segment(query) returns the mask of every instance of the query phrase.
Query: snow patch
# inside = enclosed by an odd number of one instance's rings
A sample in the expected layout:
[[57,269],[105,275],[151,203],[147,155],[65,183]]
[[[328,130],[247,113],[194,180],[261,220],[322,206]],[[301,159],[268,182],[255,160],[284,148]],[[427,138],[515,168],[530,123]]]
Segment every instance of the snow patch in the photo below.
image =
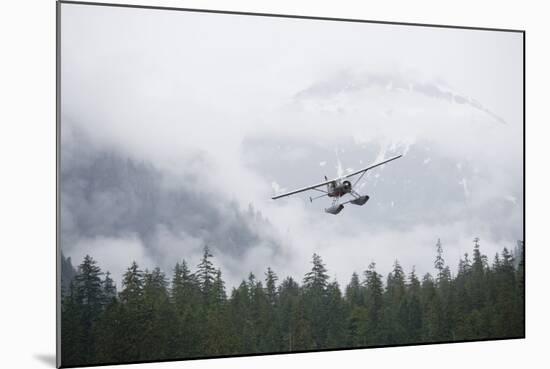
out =
[[462,185],[465,197],[469,197],[469,190],[466,178],[462,178],[462,180],[457,183],[461,185]]
[[336,150],[337,162],[336,168],[337,174],[338,177],[342,177],[344,173],[344,171],[340,160],[338,154],[338,150]]
[[516,197],[515,197],[511,195],[507,196],[505,196],[505,199],[515,205],[516,203],[517,205],[517,201]]
[[286,191],[286,188],[281,187],[277,182],[273,181],[271,184],[271,186],[275,194],[285,191]]

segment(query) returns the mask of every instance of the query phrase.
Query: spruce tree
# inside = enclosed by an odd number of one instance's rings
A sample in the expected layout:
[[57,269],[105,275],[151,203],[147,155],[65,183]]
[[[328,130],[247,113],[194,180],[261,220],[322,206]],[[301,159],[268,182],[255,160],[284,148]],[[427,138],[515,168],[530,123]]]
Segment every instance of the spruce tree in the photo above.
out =
[[78,273],[74,280],[75,294],[75,302],[79,317],[79,327],[81,331],[79,344],[80,360],[84,363],[93,361],[96,348],[96,343],[94,339],[93,332],[94,327],[104,307],[106,301],[101,277],[103,274],[96,261],[87,254],[78,269]]
[[134,361],[143,360],[142,351],[142,342],[141,335],[144,331],[147,317],[144,307],[144,273],[139,268],[138,264],[134,261],[124,274],[122,284],[122,290],[119,294],[120,302],[120,309],[119,320],[120,331],[118,336],[119,346],[119,350],[124,352],[127,361]]
[[364,342],[368,345],[378,345],[383,344],[384,340],[383,336],[382,327],[384,305],[382,277],[376,272],[376,265],[373,261],[365,272],[365,279],[364,283],[365,287],[365,305],[368,317],[366,322]]
[[333,281],[327,285],[326,311],[327,323],[326,321],[327,329],[327,335],[325,344],[323,348],[340,348],[345,347],[346,341],[346,321],[347,311],[342,296],[339,285],[337,281]]
[[190,272],[184,259],[181,263],[177,262],[173,272],[170,295],[177,317],[177,331],[175,341],[178,343],[176,351],[179,357],[192,357],[197,356],[201,353],[202,345],[202,331],[199,327],[202,303],[202,293],[194,275]]
[[136,262],[134,261],[124,274],[122,284],[123,289],[120,294],[121,302],[126,303],[132,303],[133,305],[137,305],[141,302],[143,295],[143,286],[144,282],[143,279],[144,273],[139,268]]
[[169,299],[168,286],[168,282],[163,272],[157,267],[150,272],[146,271],[143,278],[143,307],[142,305],[144,320],[141,334],[142,338],[140,345],[140,358],[144,360],[167,359],[173,356],[176,351],[176,345],[171,341],[176,332],[174,324],[172,324],[176,317],[175,313]]
[[423,322],[421,296],[421,285],[415,271],[414,265],[411,272],[409,275],[407,287],[408,314],[407,318],[406,329],[408,333],[409,342],[413,343],[417,342],[421,342],[422,336],[422,328]]
[[116,286],[113,280],[110,276],[110,272],[106,272],[104,280],[102,282],[104,299],[104,305],[107,305],[113,302],[113,300],[116,300],[117,294]]
[[364,294],[360,283],[358,274],[355,272],[353,272],[350,282],[346,288],[345,297],[346,301],[353,307],[358,306],[364,306]]
[[276,306],[277,296],[277,290],[276,283],[278,279],[278,278],[275,272],[269,267],[268,266],[265,276],[266,288],[266,292],[269,302],[272,306]]
[[328,278],[327,270],[320,256],[313,253],[312,262],[312,269],[305,276],[303,282],[303,289],[304,293],[303,303],[305,311],[305,316],[310,323],[311,332],[313,343],[313,348],[320,348],[325,346],[327,337],[328,329],[327,321],[328,319],[327,296]]
[[435,282],[432,276],[428,273],[426,273],[423,278],[421,287],[422,295],[423,324],[424,322],[422,338],[424,342],[434,342],[441,341],[440,332],[444,317],[443,318],[441,298],[437,291]]
[[222,278],[221,270],[217,269],[214,273],[214,277],[210,294],[208,301],[209,301],[205,311],[206,315],[205,348],[208,355],[226,355],[230,353],[232,345],[227,333],[230,329],[230,323],[227,314],[228,309],[226,305],[227,299],[225,288],[225,283]]
[[440,239],[437,240],[436,247],[436,257],[434,262],[434,266],[437,271],[437,274],[435,282],[439,301],[440,301],[441,316],[437,325],[437,332],[434,333],[437,340],[444,341],[450,340],[452,336],[451,328],[454,317],[454,298],[451,283],[451,275],[450,268],[445,263],[443,256],[443,247]]
[[103,274],[96,261],[88,255],[86,255],[82,263],[79,267],[79,271],[75,279],[76,292],[79,303],[88,307],[88,314],[92,317],[98,314],[101,310],[102,303],[104,302],[103,297],[103,289],[101,277]]
[[204,245],[203,254],[201,261],[197,267],[196,277],[205,301],[208,302],[210,297],[212,293],[212,289],[214,282],[216,271],[210,259],[212,256],[209,249],[208,245]]
[[367,313],[365,305],[365,288],[361,283],[357,273],[353,271],[351,279],[345,291],[345,300],[347,312],[347,335],[346,342],[349,347],[365,346],[367,344],[366,339],[366,335]]
[[475,237],[474,241],[473,260],[471,270],[471,276],[469,280],[469,287],[471,291],[472,304],[472,308],[479,311],[484,307],[486,298],[486,275],[487,260],[486,256],[481,254],[480,249],[479,238]]
[[264,309],[261,319],[262,319],[262,326],[265,331],[264,333],[265,339],[264,351],[274,352],[282,350],[281,343],[282,337],[279,317],[277,311],[279,308],[279,296],[276,284],[278,278],[276,274],[272,269],[268,267],[265,276],[265,284],[266,282],[265,293],[268,305]]
[[471,276],[471,263],[466,252],[463,259],[460,259],[458,267],[458,272],[453,284],[456,296],[453,335],[453,339],[462,340],[470,339],[473,337],[472,328],[469,322],[469,315],[472,309],[471,296],[471,292],[469,288]]
[[327,273],[327,269],[323,263],[321,258],[318,254],[314,253],[312,258],[312,262],[313,266],[310,272],[306,273],[303,281],[303,285],[305,289],[314,289],[320,291],[325,290],[328,284],[329,277]]
[[443,276],[443,271],[445,267],[445,262],[443,258],[443,251],[441,241],[442,240],[438,239],[436,245],[436,251],[437,253],[436,258],[434,264],[435,267],[438,272],[437,277],[437,283],[440,283],[439,282]]
[[251,353],[253,348],[252,348],[254,336],[252,323],[249,312],[250,306],[249,292],[247,283],[243,280],[237,288],[233,288],[229,302],[229,308],[230,326],[229,330],[231,335],[232,340],[231,345],[233,353]]
[[384,312],[384,323],[382,328],[383,340],[383,344],[395,344],[401,342],[405,342],[408,340],[406,327],[408,316],[408,302],[405,295],[405,275],[401,266],[396,259],[392,272],[388,275],[385,294],[384,303],[385,307]]
[[291,277],[286,277],[279,287],[279,301],[278,318],[280,322],[282,339],[281,344],[283,351],[292,351],[310,349],[312,344],[310,323],[306,318],[304,312],[303,297],[302,290],[296,281]]
[[76,288],[74,280],[69,283],[66,293],[62,298],[61,331],[62,359],[63,365],[85,365],[81,351],[85,350],[83,343],[85,340],[85,334],[81,321],[81,307],[76,298]]

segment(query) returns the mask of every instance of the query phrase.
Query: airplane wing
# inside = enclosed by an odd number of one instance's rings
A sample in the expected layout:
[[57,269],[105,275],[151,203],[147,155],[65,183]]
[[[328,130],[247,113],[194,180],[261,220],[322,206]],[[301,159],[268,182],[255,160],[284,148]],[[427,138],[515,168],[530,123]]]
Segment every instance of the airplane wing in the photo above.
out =
[[384,161],[374,164],[370,166],[354,172],[346,175],[340,178],[328,180],[324,182],[309,186],[298,189],[272,197],[273,200],[292,195],[298,193],[324,186],[330,183],[344,178],[348,178],[379,166],[399,158],[403,155],[399,155],[394,157],[393,157]]
[[273,200],[283,197],[289,196],[298,193],[324,186],[336,180],[334,179],[330,180],[328,180],[324,182],[310,186],[302,188],[285,193],[272,197]]
[[343,176],[343,178],[348,178],[367,171],[368,170],[369,170],[397,159],[401,157],[402,157],[402,155],[398,155],[396,156],[391,158],[362,169]]

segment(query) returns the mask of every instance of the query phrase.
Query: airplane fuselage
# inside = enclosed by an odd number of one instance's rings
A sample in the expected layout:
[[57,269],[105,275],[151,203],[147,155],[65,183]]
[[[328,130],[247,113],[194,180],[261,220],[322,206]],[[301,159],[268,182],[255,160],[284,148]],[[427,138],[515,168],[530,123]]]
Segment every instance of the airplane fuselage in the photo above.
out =
[[348,193],[352,192],[352,186],[351,182],[347,181],[340,182],[335,181],[328,184],[328,196],[331,197],[341,197]]

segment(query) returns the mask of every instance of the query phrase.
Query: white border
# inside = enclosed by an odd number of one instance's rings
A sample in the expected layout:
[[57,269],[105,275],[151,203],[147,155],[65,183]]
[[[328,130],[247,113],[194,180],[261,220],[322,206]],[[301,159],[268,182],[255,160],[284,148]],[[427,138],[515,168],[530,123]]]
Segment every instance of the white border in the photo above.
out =
[[[0,304],[0,336],[3,349],[0,358],[0,367],[53,367],[55,348],[55,43],[55,1],[35,0],[3,2],[0,6],[0,44],[3,52],[0,64],[1,118],[0,166],[3,176],[0,194],[2,262],[2,300]],[[331,368],[342,365],[420,368],[439,366],[448,368],[481,367],[518,368],[545,359],[550,315],[547,270],[550,257],[545,214],[550,208],[547,168],[549,127],[548,100],[548,68],[550,64],[547,42],[547,20],[543,8],[516,2],[463,0],[459,2],[427,1],[388,1],[372,3],[348,0],[329,2],[309,0],[243,0],[135,1],[127,0],[120,3],[207,9],[422,23],[499,28],[526,29],[527,33],[527,230],[527,339],[521,340],[469,343],[303,354],[268,356],[150,364],[141,364],[143,368],[208,368],[227,367],[250,368],[310,367]]]

